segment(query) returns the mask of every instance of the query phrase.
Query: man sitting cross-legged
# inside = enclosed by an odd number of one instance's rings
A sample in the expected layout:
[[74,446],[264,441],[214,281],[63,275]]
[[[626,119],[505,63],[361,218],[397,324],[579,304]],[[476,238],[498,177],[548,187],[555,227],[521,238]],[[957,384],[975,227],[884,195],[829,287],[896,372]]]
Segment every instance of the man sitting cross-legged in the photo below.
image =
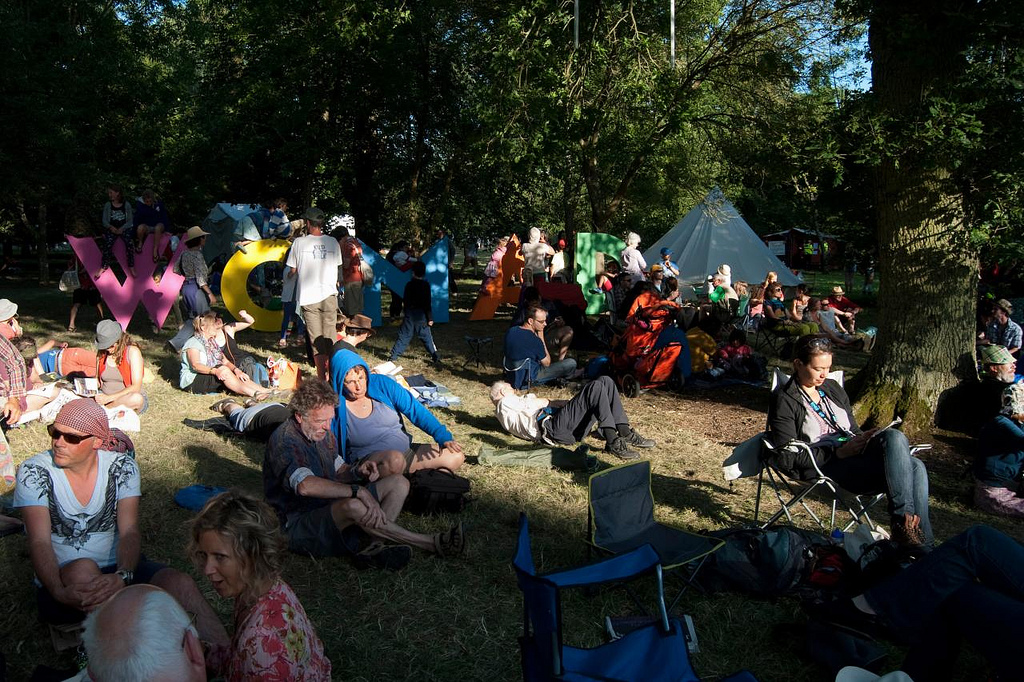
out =
[[567,401],[541,399],[529,394],[520,398],[508,382],[498,381],[491,386],[490,397],[496,408],[496,415],[503,428],[512,435],[528,440],[549,445],[571,445],[583,440],[591,431],[596,422],[606,443],[606,451],[623,460],[632,460],[641,457],[632,447],[653,448],[656,442],[641,436],[631,428],[623,408],[618,390],[610,377],[604,376],[589,383],[575,396]]
[[[360,465],[358,473],[368,482],[364,485],[353,483],[352,470],[345,468],[338,454],[337,441],[330,428],[338,401],[338,395],[323,381],[309,378],[297,388],[288,405],[293,414],[269,439],[263,466],[264,490],[268,502],[277,511],[291,551],[316,556],[352,556],[357,565],[396,569],[406,565],[411,555],[410,545],[444,556],[458,555],[464,550],[465,540],[461,522],[447,531],[433,536],[408,531],[395,523],[409,490],[409,481],[402,475],[382,476],[375,462],[367,461]],[[401,544],[393,545],[366,541],[370,538]]]
[[152,585],[134,585],[120,591],[86,618],[82,638],[89,666],[67,682],[116,682],[129,679],[146,680],[173,680],[183,682],[201,682],[207,679],[203,649],[189,616],[168,593]]
[[165,589],[189,612],[196,614],[200,639],[211,644],[225,646],[230,642],[223,626],[190,577],[174,569],[147,559],[141,554],[138,515],[140,492],[140,473],[133,458],[102,448],[109,435],[107,415],[92,399],[77,399],[66,404],[59,412],[50,428],[53,449],[28,459],[18,470],[14,504],[22,510],[29,542],[29,552],[38,583],[37,602],[41,620],[57,625],[79,622],[89,612],[132,583],[149,583]]

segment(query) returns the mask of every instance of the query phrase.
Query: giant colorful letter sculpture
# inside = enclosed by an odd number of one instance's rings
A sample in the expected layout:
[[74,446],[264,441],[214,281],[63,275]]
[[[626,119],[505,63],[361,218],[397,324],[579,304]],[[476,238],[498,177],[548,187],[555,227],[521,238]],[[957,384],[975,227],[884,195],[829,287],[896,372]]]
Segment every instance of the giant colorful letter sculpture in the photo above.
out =
[[279,331],[284,313],[280,310],[270,310],[263,307],[249,296],[247,282],[250,274],[256,267],[269,262],[284,262],[290,243],[285,240],[259,240],[245,246],[245,252],[237,250],[228,261],[223,272],[221,280],[221,292],[225,306],[237,319],[239,311],[244,309],[252,315],[255,320],[252,326],[255,330],[267,332]]
[[521,290],[521,285],[510,286],[506,283],[514,275],[519,276],[525,263],[520,252],[520,242],[518,236],[513,235],[508,242],[507,249],[498,267],[497,276],[489,282],[483,292],[479,295],[469,319],[474,320],[481,320],[492,319],[498,307],[503,303],[518,304]]
[[[385,284],[391,291],[403,295],[405,286],[413,275],[408,271],[404,272],[398,269],[377,252],[361,242],[363,260],[372,267],[374,274],[374,282],[363,289],[364,303],[363,313],[370,317],[374,326],[379,326],[382,320],[381,299],[381,283]],[[431,309],[433,320],[438,323],[445,323],[449,321],[448,250],[448,238],[446,237],[430,247],[421,257],[426,266],[426,280],[430,283],[431,293]]]
[[627,247],[622,240],[612,235],[604,233],[577,233],[576,240],[575,260],[577,268],[576,281],[581,287],[587,300],[586,314],[600,314],[605,308],[605,298],[603,294],[594,294],[590,290],[596,286],[597,265],[595,256],[599,253],[613,255],[618,262],[620,252]]
[[[156,265],[152,258],[154,236],[150,235],[146,238],[140,253],[135,254],[134,265],[136,276],[132,277],[128,271],[124,242],[118,239],[114,244],[114,255],[127,276],[123,285],[117,278],[112,269],[107,269],[95,282],[103,300],[118,323],[126,330],[137,306],[141,302],[156,325],[161,327],[178,295],[184,279],[174,272],[174,267],[185,247],[184,242],[179,243],[159,283],[153,281]],[[102,262],[102,255],[95,239],[65,236],[90,277],[100,269]],[[162,251],[170,240],[170,235],[162,234],[160,247]]]

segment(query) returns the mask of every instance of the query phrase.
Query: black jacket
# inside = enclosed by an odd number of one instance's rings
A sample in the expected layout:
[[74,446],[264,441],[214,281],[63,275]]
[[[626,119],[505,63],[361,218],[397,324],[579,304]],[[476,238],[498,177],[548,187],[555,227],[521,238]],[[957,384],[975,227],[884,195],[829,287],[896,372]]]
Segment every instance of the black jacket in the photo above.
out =
[[[780,447],[793,440],[805,440],[801,433],[803,424],[807,415],[800,389],[793,376],[786,384],[779,387],[773,392],[768,414],[768,429],[770,438],[775,447]],[[816,476],[813,465],[803,451],[780,451],[775,456],[775,464],[788,475],[799,480],[811,480]],[[861,432],[854,417],[848,396],[838,383],[827,378],[821,389],[829,399],[847,413],[851,426],[851,431],[857,435]],[[835,447],[830,445],[812,446],[813,456],[819,467],[823,465],[835,455]]]

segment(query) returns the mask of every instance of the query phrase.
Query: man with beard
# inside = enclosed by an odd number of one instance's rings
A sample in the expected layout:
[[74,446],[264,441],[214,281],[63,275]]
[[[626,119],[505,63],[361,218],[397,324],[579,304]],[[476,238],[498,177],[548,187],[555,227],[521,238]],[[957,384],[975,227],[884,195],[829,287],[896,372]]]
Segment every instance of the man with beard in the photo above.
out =
[[373,567],[397,570],[409,562],[412,546],[443,556],[459,555],[466,545],[461,522],[447,531],[432,536],[408,531],[394,522],[402,508],[409,490],[409,481],[401,474],[381,476],[375,461],[366,460],[354,470],[345,466],[339,455],[338,444],[330,428],[338,402],[338,395],[323,381],[309,378],[297,388],[289,404],[293,416],[276,430],[268,443],[263,466],[264,488],[267,501],[277,512],[291,551],[316,557],[350,556],[358,568]]

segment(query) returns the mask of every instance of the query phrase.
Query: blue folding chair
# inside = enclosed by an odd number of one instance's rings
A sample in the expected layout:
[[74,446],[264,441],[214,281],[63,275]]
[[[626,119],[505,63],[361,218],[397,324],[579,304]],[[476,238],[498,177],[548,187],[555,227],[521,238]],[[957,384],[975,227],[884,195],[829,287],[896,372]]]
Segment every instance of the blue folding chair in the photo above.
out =
[[[524,677],[527,682],[558,680],[594,680],[628,682],[699,682],[690,664],[682,625],[678,619],[669,618],[665,603],[660,560],[657,553],[649,544],[603,561],[572,569],[540,575],[535,570],[530,543],[527,516],[521,513],[516,553],[513,562],[519,586],[524,595],[524,635],[519,639]],[[560,589],[628,580],[644,574],[653,574],[657,581],[659,621],[630,632],[615,640],[594,648],[583,648],[564,645],[563,638]]]

